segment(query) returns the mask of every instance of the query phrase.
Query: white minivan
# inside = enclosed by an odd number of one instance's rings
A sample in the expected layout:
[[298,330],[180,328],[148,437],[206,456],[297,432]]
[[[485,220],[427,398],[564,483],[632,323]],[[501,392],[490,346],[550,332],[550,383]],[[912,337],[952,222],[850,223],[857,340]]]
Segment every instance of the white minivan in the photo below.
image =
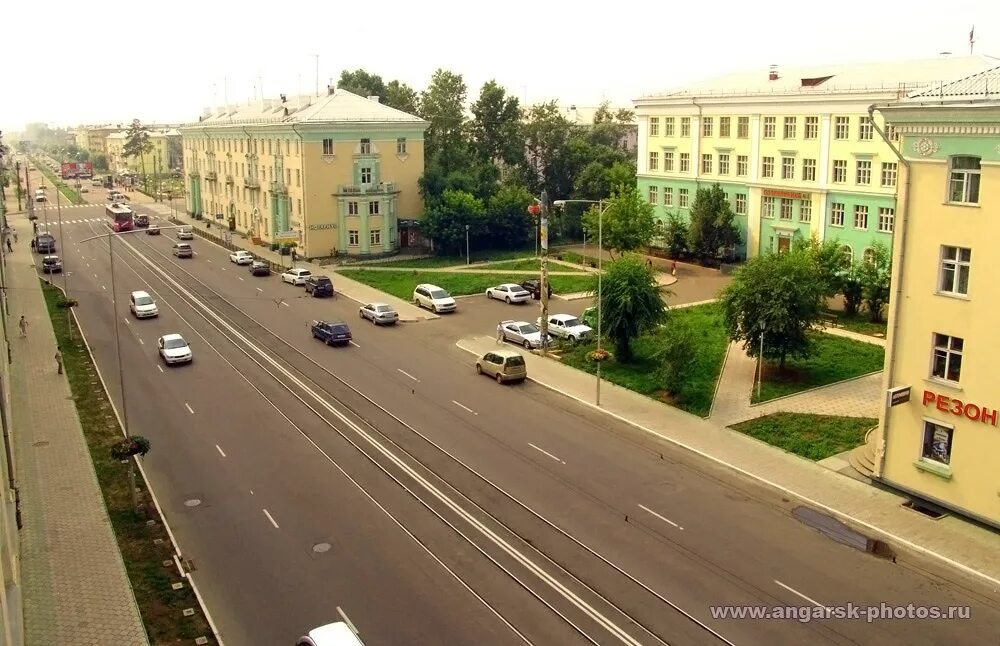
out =
[[130,311],[138,318],[146,318],[158,316],[158,309],[154,299],[146,291],[133,291],[130,295]]
[[364,646],[362,642],[347,624],[343,622],[335,622],[311,630],[307,635],[302,637],[296,642],[296,646]]
[[416,286],[413,293],[413,300],[418,307],[423,307],[431,310],[435,313],[446,312],[453,312],[456,308],[456,303],[453,297],[445,290],[437,286],[430,284],[421,284]]

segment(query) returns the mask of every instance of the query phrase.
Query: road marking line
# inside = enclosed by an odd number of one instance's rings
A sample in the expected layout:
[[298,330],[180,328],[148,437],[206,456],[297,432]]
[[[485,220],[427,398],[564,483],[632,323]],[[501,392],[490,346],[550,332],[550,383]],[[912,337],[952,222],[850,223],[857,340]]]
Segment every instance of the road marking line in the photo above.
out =
[[164,371],[162,366],[158,365],[157,366],[157,367],[162,374]]
[[284,301],[283,300],[280,304],[283,306],[288,307],[290,307],[288,303]]
[[360,348],[361,346],[356,343],[352,340],[348,342],[350,343],[349,344],[355,347]]
[[211,263],[212,261],[211,259],[207,259],[207,262]]
[[549,452],[537,446],[532,443],[529,443],[529,446],[544,454],[552,459],[561,463],[565,465],[567,463]]
[[144,341],[140,338],[138,339],[140,344],[144,345]]
[[342,609],[341,607],[337,606],[336,609],[338,613],[342,618],[347,625],[354,634],[360,637],[360,635],[358,631],[347,615]]
[[123,318],[123,320],[126,325],[130,325],[130,322],[128,318]]
[[221,457],[227,457],[223,450],[221,448],[217,443],[215,446],[220,454],[223,456]]
[[224,267],[220,269],[222,269],[222,271],[227,271],[227,268]]
[[185,402],[185,406],[189,411],[192,414],[194,414],[194,412],[190,405],[189,404]]
[[96,278],[99,276],[95,273],[94,276]]
[[91,267],[90,266],[90,264],[88,263],[86,263],[87,268]]
[[639,504],[638,507],[651,514],[663,521],[676,528],[682,531],[684,528],[680,526],[675,522],[656,512],[642,504]]
[[241,281],[244,281],[244,278],[243,277],[239,277],[237,278]]
[[418,379],[405,371],[401,369],[397,368],[398,372],[411,379],[411,380],[419,382],[419,379]]
[[267,509],[263,509],[263,512],[274,527],[278,530],[279,526],[271,515],[268,511]]
[[257,287],[256,289],[258,292],[262,292],[263,291],[262,288]]
[[455,400],[451,400],[453,401],[451,402],[463,409],[474,415],[478,415],[479,414],[466,406]]
[[102,290],[106,290],[107,289],[106,286],[102,285]]
[[773,581],[778,585],[805,600],[811,603],[817,607],[826,609],[827,607],[820,603],[776,579]]

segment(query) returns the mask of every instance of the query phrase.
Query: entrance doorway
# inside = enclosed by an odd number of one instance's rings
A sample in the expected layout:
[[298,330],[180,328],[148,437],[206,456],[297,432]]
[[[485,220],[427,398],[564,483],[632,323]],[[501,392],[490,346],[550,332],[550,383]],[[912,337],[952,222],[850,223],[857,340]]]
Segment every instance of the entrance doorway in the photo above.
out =
[[791,238],[786,236],[779,236],[777,242],[777,249],[779,253],[784,253],[789,251],[791,247]]

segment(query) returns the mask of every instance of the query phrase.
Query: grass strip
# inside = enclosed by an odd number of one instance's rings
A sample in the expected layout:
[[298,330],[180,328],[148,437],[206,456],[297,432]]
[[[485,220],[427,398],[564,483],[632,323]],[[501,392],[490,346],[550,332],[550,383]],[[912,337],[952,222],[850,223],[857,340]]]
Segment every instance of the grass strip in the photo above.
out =
[[32,158],[32,162],[35,166],[57,189],[71,204],[83,204],[86,202],[79,193],[64,182],[57,176],[45,165]]
[[[428,283],[439,286],[454,296],[477,294],[483,294],[487,288],[504,283],[520,283],[535,276],[528,274],[504,274],[501,269],[494,273],[475,273],[439,272],[410,269],[401,269],[397,271],[378,271],[362,269],[343,269],[336,273],[365,284],[408,301],[412,300],[414,287],[419,284]],[[596,275],[583,274],[567,276],[549,276],[553,293],[564,294],[590,291],[596,287]]]
[[[392,258],[377,262],[366,263],[367,266],[392,267],[398,267],[402,269],[437,269],[441,268],[465,266],[468,262],[464,254],[457,256],[431,256],[413,259],[401,258]],[[534,249],[527,250],[491,250],[471,251],[470,256],[471,263],[517,260],[535,257]]]
[[809,459],[818,461],[846,451],[863,444],[866,433],[878,424],[878,420],[872,418],[837,416],[782,412],[739,423],[731,427],[738,431],[774,446]]

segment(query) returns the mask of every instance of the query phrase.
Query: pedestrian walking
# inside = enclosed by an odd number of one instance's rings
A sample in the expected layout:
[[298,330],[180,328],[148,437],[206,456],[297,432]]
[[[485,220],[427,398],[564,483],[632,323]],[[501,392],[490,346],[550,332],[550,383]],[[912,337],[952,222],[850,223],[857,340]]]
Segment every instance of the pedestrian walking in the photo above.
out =
[[20,331],[20,337],[25,338],[27,333],[28,323],[24,315],[22,315],[19,320],[18,324]]
[[33,238],[30,244],[31,250],[33,253],[36,249],[36,240],[37,239]]
[[9,236],[6,240],[6,244],[9,252],[12,252],[13,250],[12,244],[10,239]]
[[61,375],[63,372],[63,357],[59,346],[57,346],[56,352],[54,356],[57,366],[57,373]]
[[651,259],[647,259],[647,263],[646,264],[647,268],[649,271],[653,271],[653,264]]
[[38,223],[36,222],[32,222],[33,228],[33,234],[36,235],[37,235],[38,227]]
[[671,275],[676,276],[677,267],[677,263],[674,259],[671,264]]
[[498,322],[496,330],[497,333],[496,342],[497,345],[501,345],[504,340],[504,336],[503,331],[502,322]]
[[17,243],[18,241],[18,235],[16,231],[16,229],[12,229],[14,241],[14,243]]

